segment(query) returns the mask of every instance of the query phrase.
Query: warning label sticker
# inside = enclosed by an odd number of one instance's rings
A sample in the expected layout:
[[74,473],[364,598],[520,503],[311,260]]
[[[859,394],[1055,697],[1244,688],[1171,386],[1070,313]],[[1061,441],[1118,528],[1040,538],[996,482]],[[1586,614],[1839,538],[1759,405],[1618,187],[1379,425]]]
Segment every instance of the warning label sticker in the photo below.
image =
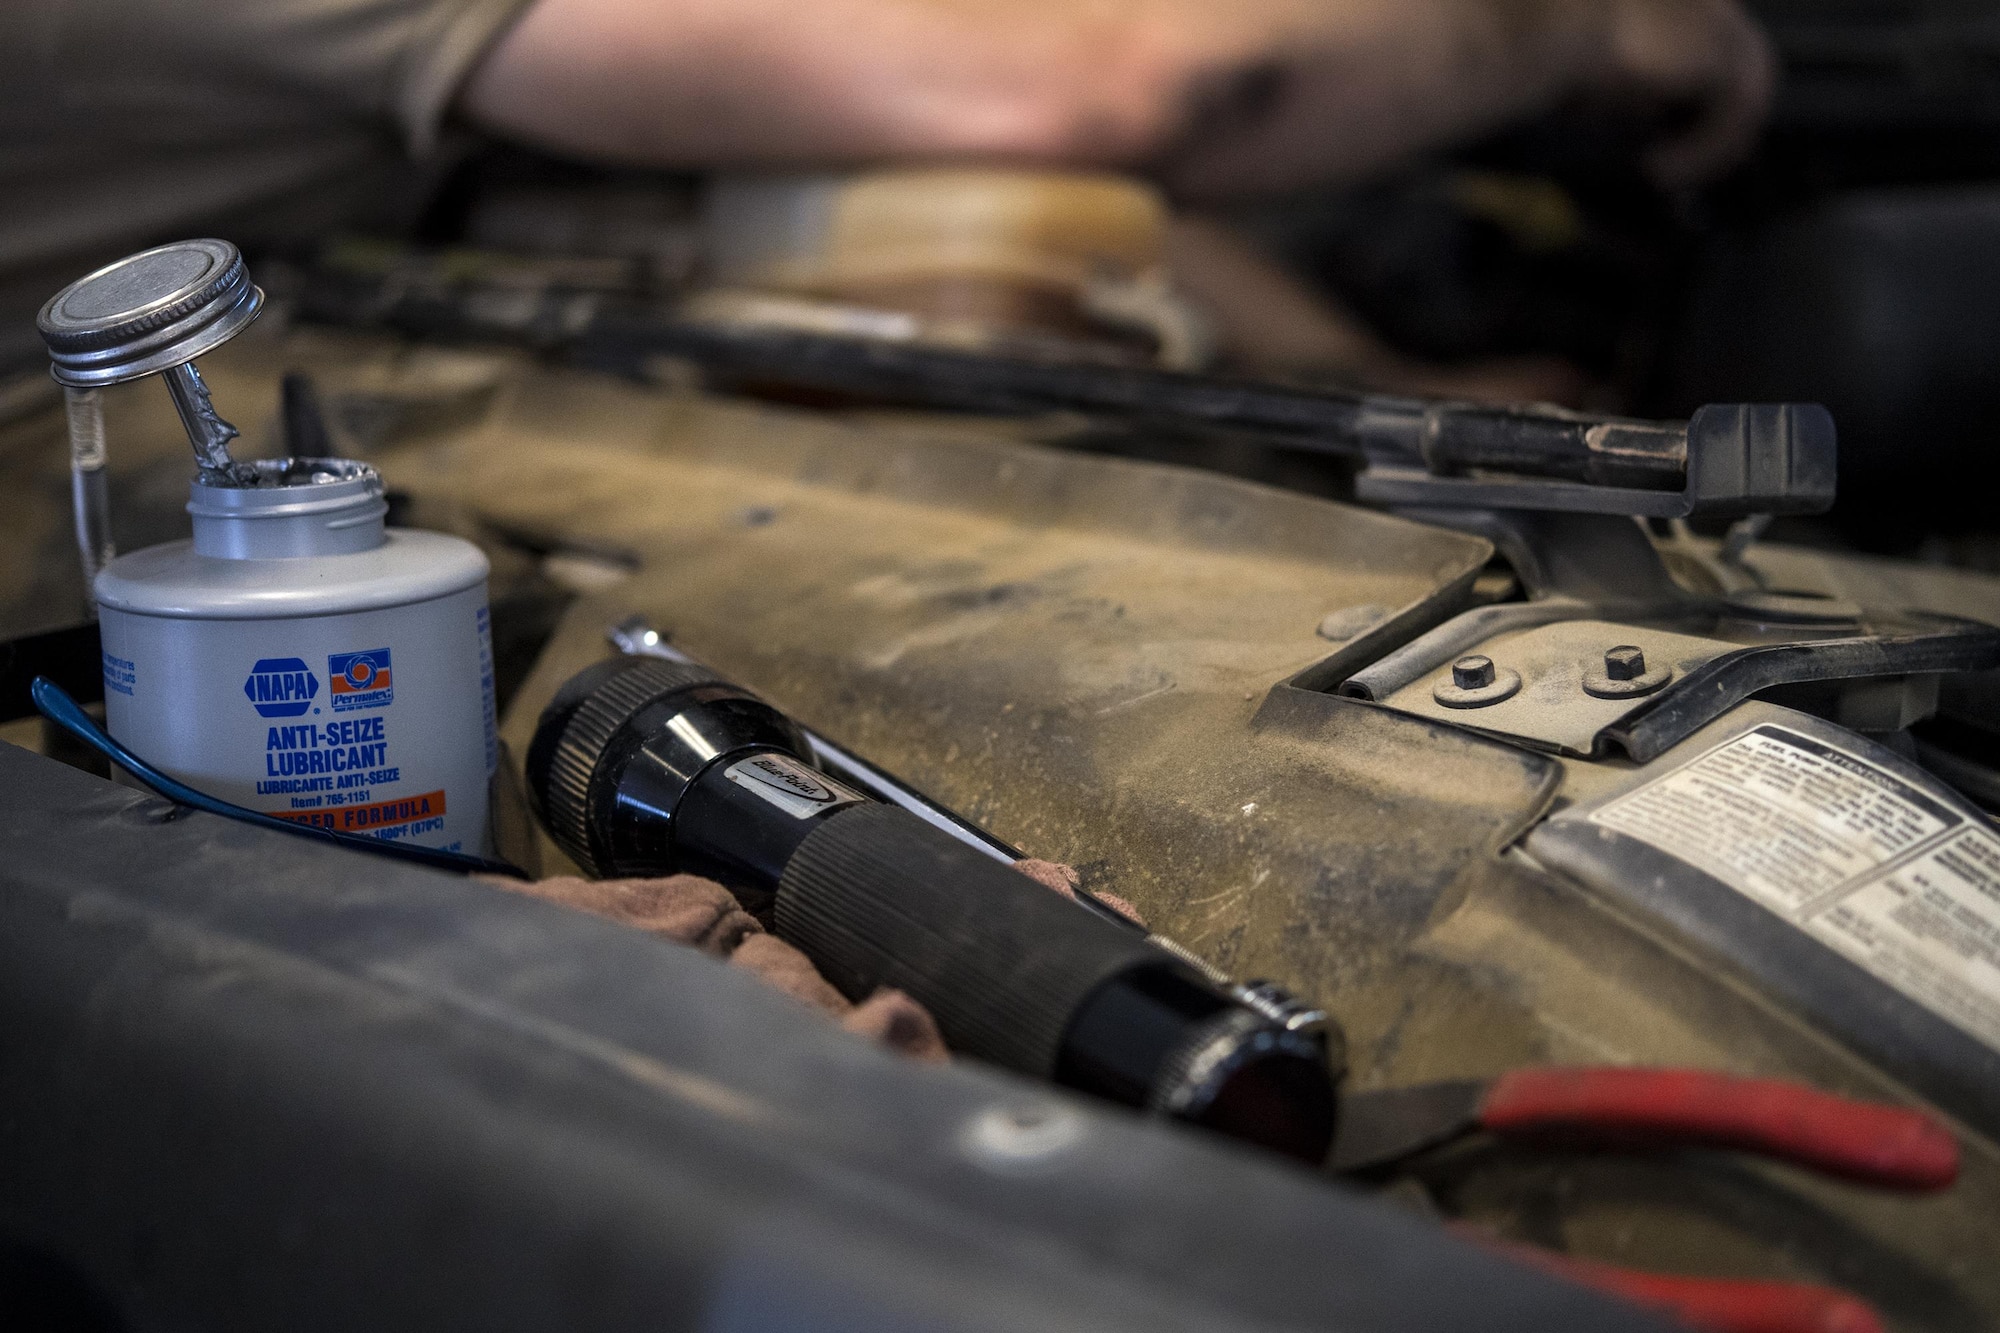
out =
[[1912,999],[1993,1047],[2000,1050],[2000,836],[1863,758],[1777,726],[1754,730],[1609,803],[1590,816],[1591,821],[1647,843],[1706,872],[1817,938]]

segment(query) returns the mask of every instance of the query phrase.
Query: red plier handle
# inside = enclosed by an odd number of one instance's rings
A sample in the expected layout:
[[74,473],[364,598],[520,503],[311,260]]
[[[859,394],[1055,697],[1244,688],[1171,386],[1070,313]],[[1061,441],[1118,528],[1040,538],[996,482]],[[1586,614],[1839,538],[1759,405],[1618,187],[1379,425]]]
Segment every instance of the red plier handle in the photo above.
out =
[[1884,1333],[1884,1322],[1869,1303],[1836,1289],[1804,1283],[1705,1278],[1655,1273],[1582,1259],[1474,1235],[1481,1244],[1544,1271],[1666,1313],[1705,1333]]
[[1742,1078],[1688,1069],[1553,1067],[1516,1069],[1491,1081],[1479,1102],[1479,1126],[1502,1137],[1565,1136],[1608,1138],[1635,1143],[1696,1145],[1746,1151],[1877,1186],[1916,1191],[1940,1189],[1952,1183],[1959,1169],[1958,1145],[1949,1130],[1930,1115],[1904,1108],[1849,1100],[1783,1081]]

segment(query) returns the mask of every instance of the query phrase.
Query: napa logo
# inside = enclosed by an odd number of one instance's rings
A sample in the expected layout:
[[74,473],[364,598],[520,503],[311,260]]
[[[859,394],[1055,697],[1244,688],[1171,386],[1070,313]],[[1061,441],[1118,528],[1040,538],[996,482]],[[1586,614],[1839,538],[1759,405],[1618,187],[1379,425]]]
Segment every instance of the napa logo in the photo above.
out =
[[319,692],[319,681],[304,661],[296,657],[257,660],[244,686],[244,691],[260,715],[269,718],[302,716]]
[[330,654],[328,661],[331,703],[335,712],[383,707],[393,703],[390,649],[382,648],[357,652]]

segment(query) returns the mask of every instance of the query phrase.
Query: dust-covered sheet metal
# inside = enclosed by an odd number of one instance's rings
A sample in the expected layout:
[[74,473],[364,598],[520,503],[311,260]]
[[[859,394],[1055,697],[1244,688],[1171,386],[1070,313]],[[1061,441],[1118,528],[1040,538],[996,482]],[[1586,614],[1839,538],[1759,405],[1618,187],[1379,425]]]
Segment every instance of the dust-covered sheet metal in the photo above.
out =
[[1502,747],[1312,694],[1297,725],[1251,725],[1269,689],[1333,651],[1316,630],[1329,612],[1364,606],[1401,634],[1447,611],[1488,555],[1484,543],[1376,515],[1195,474],[1032,449],[962,425],[847,425],[766,410],[644,396],[614,385],[563,382],[563,391],[616,407],[623,435],[576,429],[578,404],[519,435],[496,426],[439,449],[441,466],[478,456],[482,478],[464,498],[506,522],[584,531],[641,553],[642,574],[577,612],[513,713],[516,746],[546,690],[602,647],[601,628],[627,609],[642,612],[703,661],[762,691],[818,730],[895,771],[1034,854],[1065,858],[1148,912],[1154,924],[1239,974],[1273,975],[1321,994],[1365,984],[1385,942],[1416,930],[1465,860],[1492,852],[1540,809],[1552,779],[1546,764]]

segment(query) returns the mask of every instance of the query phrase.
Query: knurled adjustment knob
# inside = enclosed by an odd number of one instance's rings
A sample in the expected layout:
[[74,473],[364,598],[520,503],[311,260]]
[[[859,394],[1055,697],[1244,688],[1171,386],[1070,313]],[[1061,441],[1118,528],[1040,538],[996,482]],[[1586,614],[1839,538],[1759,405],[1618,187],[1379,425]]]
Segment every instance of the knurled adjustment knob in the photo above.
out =
[[591,841],[589,812],[593,782],[608,746],[621,728],[641,710],[662,697],[718,678],[705,668],[653,658],[609,658],[569,680],[545,709],[527,760],[531,793],[550,835],[571,859],[593,874],[604,872]]
[[155,247],[109,264],[64,287],[42,307],[37,324],[51,357],[53,377],[70,388],[97,388],[134,380],[182,365],[228,341],[257,315],[264,300],[234,244],[216,239],[196,239]]

